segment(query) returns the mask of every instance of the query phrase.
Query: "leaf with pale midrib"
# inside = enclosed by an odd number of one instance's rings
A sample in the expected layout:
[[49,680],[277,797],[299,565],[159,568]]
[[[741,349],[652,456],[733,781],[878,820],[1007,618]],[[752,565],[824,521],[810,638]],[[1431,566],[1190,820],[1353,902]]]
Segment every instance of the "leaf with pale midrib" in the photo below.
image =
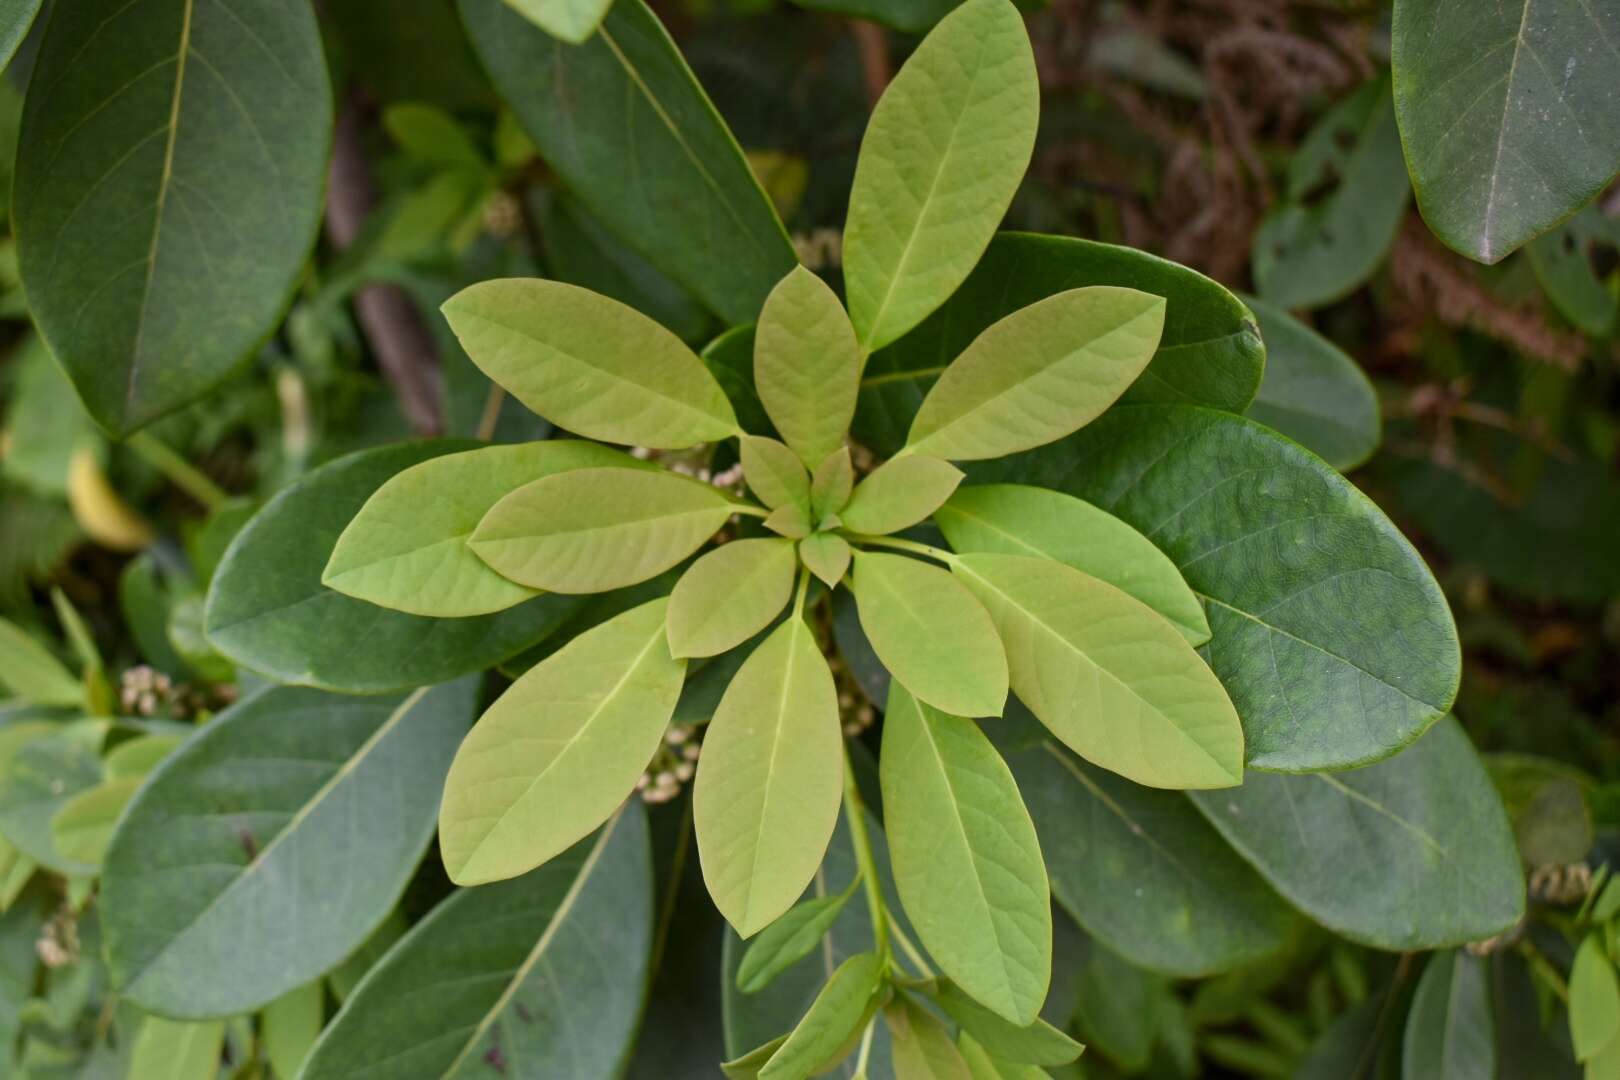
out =
[[1472,1080],[1496,1076],[1497,1062],[1491,997],[1486,966],[1487,961],[1463,951],[1453,950],[1433,955],[1424,970],[1407,1017],[1403,1043],[1403,1076],[1428,1080]]

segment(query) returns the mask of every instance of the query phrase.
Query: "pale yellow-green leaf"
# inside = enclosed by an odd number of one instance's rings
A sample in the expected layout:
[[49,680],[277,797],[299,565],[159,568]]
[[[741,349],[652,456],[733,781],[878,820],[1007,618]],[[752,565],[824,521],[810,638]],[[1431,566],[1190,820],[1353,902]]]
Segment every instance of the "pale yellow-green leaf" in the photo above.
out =
[[811,532],[811,523],[805,509],[796,503],[787,503],[770,512],[763,522],[765,527],[782,536],[793,539],[803,538]]
[[1049,1080],[1049,1074],[1039,1066],[1009,1062],[993,1055],[964,1029],[959,1029],[957,1044],[968,1067],[971,1080]]
[[142,1022],[131,1052],[128,1076],[148,1080],[214,1080],[220,1070],[226,1021],[183,1022],[148,1015]]
[[831,453],[814,469],[811,485],[811,520],[818,526],[830,516],[838,514],[847,502],[854,486],[854,473],[852,461],[848,448],[842,447]]
[[804,565],[830,588],[836,587],[848,570],[852,556],[848,543],[841,537],[833,533],[820,532],[806,537],[799,542],[799,556]]
[[1052,929],[1048,881],[1035,829],[1011,772],[975,721],[948,715],[914,699],[898,681],[893,681],[885,714],[880,773],[890,857],[900,898],[925,950],[957,985],[1011,1025],[1031,1025],[1044,1001],[1051,975]]
[[469,357],[487,375],[533,411],[569,432],[604,441],[654,448],[679,449],[740,434],[733,409],[720,386],[703,362],[671,332],[629,306],[577,286],[540,279],[495,279],[468,286],[444,304],[442,310]]
[[319,1035],[324,1024],[324,979],[318,979],[283,995],[266,1006],[261,1012],[261,1034],[270,1063],[276,1078],[296,1078],[302,1064]]
[[669,646],[675,658],[713,656],[738,646],[766,627],[785,607],[791,596],[797,563],[792,539],[755,538],[731,541],[702,556],[686,570],[670,595],[667,626]]
[[548,440],[523,444],[497,445],[436,457],[406,469],[389,479],[369,498],[338,539],[321,579],[324,585],[350,596],[407,613],[444,617],[476,616],[502,610],[537,595],[537,591],[503,577],[472,551],[467,542],[486,513],[507,494],[534,480],[572,469],[590,467],[655,468],[603,445],[575,440]]
[[721,1073],[729,1080],[758,1080],[760,1071],[773,1055],[786,1041],[788,1036],[785,1034],[778,1036],[742,1055],[720,1065]]
[[119,744],[108,752],[104,760],[104,771],[107,779],[142,778],[185,740],[182,735],[143,735]]
[[754,367],[757,392],[774,425],[807,468],[813,468],[841,447],[855,410],[862,364],[853,328],[837,296],[816,274],[798,265],[777,284],[765,301],[755,332]]
[[844,527],[858,533],[880,535],[899,531],[924,520],[932,514],[951,496],[963,478],[962,472],[944,460],[922,456],[908,456],[891,460],[872,472],[855,487],[847,504],[839,513]]
[[440,814],[440,851],[448,874],[459,884],[470,885],[514,877],[547,861],[596,829],[629,794],[658,747],[680,694],[686,663],[670,656],[664,629],[668,598],[661,598],[632,609],[585,632],[525,673],[486,711],[462,743],[448,773]]
[[29,702],[36,704],[69,706],[81,704],[84,699],[84,689],[79,680],[48,651],[19,626],[7,619],[0,618],[0,686]]
[[50,826],[53,841],[58,851],[71,861],[99,867],[120,814],[142,783],[139,777],[108,780],[75,796],[62,806],[51,819]]
[[1109,286],[1089,286],[1055,294],[1010,314],[983,331],[941,375],[917,410],[904,451],[953,460],[972,460],[999,457],[1055,441],[1088,424],[1118,399],[1148,364],[1157,349],[1166,313],[1165,299],[1131,289]]
[[967,1064],[943,1023],[904,994],[898,994],[884,1009],[884,1020],[891,1038],[891,1053],[896,1080],[973,1080]]
[[694,796],[695,825],[703,876],[718,909],[745,939],[775,920],[797,900],[815,874],[834,829],[842,795],[841,733],[836,692],[831,673],[807,622],[791,616],[759,645],[733,677],[708,727],[697,772]]
[[810,503],[810,477],[806,467],[789,447],[777,440],[761,436],[745,435],[740,440],[740,457],[748,487],[766,507],[773,510],[791,504],[808,511]]
[[973,717],[1001,716],[1009,686],[1008,662],[992,619],[978,599],[950,574],[930,564],[903,556],[863,551],[856,553],[853,586],[860,622],[883,666],[917,698],[953,715]]
[[0,837],[0,913],[7,911],[38,868],[38,864],[3,837]]
[[1620,981],[1598,935],[1589,935],[1576,952],[1569,982],[1569,998],[1570,1028],[1575,1056],[1578,1061],[1590,1061],[1620,1038]]
[[1070,748],[1092,762],[1146,786],[1179,789],[1227,787],[1242,783],[1244,739],[1237,713],[1216,677],[1176,628],[1153,610],[1115,587],[1058,562],[1018,555],[968,554],[957,557],[956,572],[991,613],[1005,646],[1013,690],[1032,712]]
[[1057,491],[1021,485],[1001,484],[960,488],[933,517],[955,551],[1029,555],[1058,561],[1112,584],[1162,614],[1196,647],[1212,636],[1203,607],[1170,558],[1134,528],[1110,514],[1078,498]]
[[584,42],[595,32],[611,5],[612,0],[505,0],[509,5],[554,37],[576,45]]
[[818,1073],[835,1062],[835,1057],[863,1025],[882,986],[883,960],[877,953],[860,953],[846,959],[831,975],[793,1031],[759,1072],[759,1080],[802,1080]]
[[477,555],[503,576],[532,588],[561,593],[595,593],[635,584],[676,565],[703,544],[733,514],[736,505],[716,487],[667,472],[616,468],[584,468],[552,475],[525,485],[497,502],[480,522],[469,543]]
[[867,125],[856,167],[844,237],[844,278],[850,313],[863,349],[869,353],[900,337],[945,301],[967,276],[991,240],[1030,161],[1038,122],[1039,88],[1033,53],[1019,11],[1007,0],[968,0],[936,25],[891,81]]
[[1083,1051],[1083,1046],[1044,1020],[1038,1019],[1027,1025],[1015,1025],[988,1010],[947,979],[936,983],[934,1000],[951,1020],[965,1033],[970,1033],[989,1055],[1010,1062],[1057,1066],[1074,1061]]

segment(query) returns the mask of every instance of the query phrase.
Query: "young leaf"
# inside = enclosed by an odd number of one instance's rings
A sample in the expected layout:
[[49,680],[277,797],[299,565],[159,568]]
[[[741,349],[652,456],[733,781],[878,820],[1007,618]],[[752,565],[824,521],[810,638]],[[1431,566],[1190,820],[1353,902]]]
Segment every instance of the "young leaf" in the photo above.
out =
[[[1491,937],[1514,925],[1523,914],[1526,887],[1514,838],[1499,796],[1460,726],[1448,717],[1406,751],[1375,765],[1339,773],[1285,775],[1249,770],[1241,787],[1221,792],[1191,792],[1192,802],[1227,840],[1283,897],[1314,921],[1350,939],[1380,949],[1408,951],[1446,947]],[[1356,835],[1353,850],[1325,842],[1325,837]]]
[[836,1062],[838,1053],[871,1014],[871,1007],[882,986],[883,960],[878,954],[869,952],[850,957],[834,972],[798,1025],[759,1072],[759,1080],[804,1080]]
[[77,706],[83,704],[85,693],[83,685],[59,660],[19,626],[7,619],[0,618],[0,685],[26,701],[39,705]]
[[552,36],[576,45],[583,43],[594,33],[611,6],[611,0],[505,0],[509,5]]
[[1031,159],[1038,119],[1039,87],[1033,54],[1021,16],[1008,0],[969,0],[939,22],[889,84],[868,122],[855,172],[844,236],[844,272],[850,312],[863,352],[870,353],[903,335],[942,303],[967,276],[991,239]]
[[791,449],[777,440],[755,435],[743,435],[740,440],[740,455],[748,487],[767,508],[775,510],[789,505],[796,506],[808,512],[810,504],[810,477],[808,471]]
[[[239,664],[279,682],[318,686],[353,693],[379,693],[443,681],[499,663],[544,639],[574,613],[580,602],[573,597],[541,596],[501,613],[449,621],[391,611],[323,587],[319,580],[337,539],[370,496],[389,478],[415,463],[476,445],[464,440],[436,440],[388,445],[348,455],[310,472],[274,496],[232,540],[211,582],[204,618],[209,642]],[[334,643],[363,643],[363,647],[334,647]]]
[[755,333],[755,380],[758,392],[775,427],[808,468],[813,468],[841,448],[855,409],[861,364],[853,329],[837,296],[817,275],[798,265],[774,288],[761,311]]
[[[1552,305],[1579,330],[1594,337],[1609,337],[1620,320],[1620,296],[1609,287],[1615,270],[1600,257],[1604,252],[1620,249],[1620,221],[1613,220],[1593,201],[1549,232],[1538,237],[1524,249],[1537,280]],[[14,443],[22,442],[14,435]]]
[[1570,1028],[1576,1059],[1583,1062],[1590,1061],[1620,1037],[1620,982],[1597,934],[1587,936],[1576,953],[1569,981]]
[[971,1080],[1049,1080],[1049,1074],[1037,1066],[1013,1063],[995,1056],[973,1038],[966,1028],[960,1028],[957,1037],[957,1045],[967,1066]]
[[942,1022],[931,1013],[912,1002],[908,996],[900,994],[884,1008],[884,1019],[893,1043],[893,1061],[897,1080],[973,1080],[969,1067]]
[[81,792],[62,805],[49,822],[55,848],[67,859],[73,862],[97,866],[101,864],[118,818],[141,784],[141,778],[108,779],[100,785]]
[[659,599],[635,608],[582,634],[525,673],[486,711],[458,749],[446,779],[439,817],[440,848],[447,874],[458,884],[473,885],[514,877],[546,862],[594,831],[634,789],[635,782],[659,746],[681,690],[686,663],[670,656],[664,629],[669,600]]
[[226,1024],[223,1020],[198,1023],[183,1022],[152,1015],[142,1020],[130,1054],[129,1076],[161,1077],[165,1080],[213,1080],[220,1072]]
[[1211,633],[1202,606],[1173,563],[1151,541],[1119,519],[1078,498],[1043,488],[1012,484],[972,486],[958,490],[933,516],[953,549],[963,553],[983,552],[1034,556],[1060,562],[1117,587],[1164,616],[1194,647],[1208,641]]
[[72,856],[58,847],[51,821],[80,794],[95,788],[104,779],[98,755],[109,725],[103,720],[81,720],[66,724],[26,722],[0,730],[0,736],[7,736],[0,750],[0,834],[31,860],[64,875],[90,875],[96,868],[92,862]]
[[720,1065],[721,1073],[729,1080],[758,1080],[760,1071],[775,1053],[786,1041],[789,1036],[785,1034],[776,1037],[744,1054]]
[[1145,368],[1158,346],[1167,308],[1163,298],[1131,289],[1108,286],[1094,286],[1062,292],[1013,313],[986,329],[940,376],[914,417],[904,452],[955,460],[970,460],[1000,457],[1060,439],[1091,422],[1119,397]]
[[853,892],[847,889],[840,893],[808,900],[797,905],[765,929],[748,948],[737,971],[735,980],[737,988],[745,993],[753,993],[765,987],[776,976],[813,951],[838,917]]
[[[331,969],[359,946],[392,909],[432,836],[444,774],[471,717],[475,684],[464,680],[414,692],[407,698],[343,697],[300,688],[270,688],[248,697],[196,732],[142,787],[123,815],[103,863],[101,915],[111,978],[130,1001],[178,1018],[231,1015],[257,1008]],[[386,830],[357,830],[360,821],[388,822]],[[160,926],[149,921],[153,909],[166,913]]]
[[120,744],[107,753],[103,763],[105,774],[108,780],[129,778],[138,779],[143,778],[184,741],[183,736],[162,734],[158,735],[142,735]]
[[52,12],[34,63],[22,120],[14,187],[17,255],[32,317],[99,424],[124,435],[207,393],[248,358],[279,323],[320,221],[332,133],[332,91],[317,22],[310,3],[210,4],[189,1],[137,6],[120,0],[86,0]]
[[271,1067],[277,1077],[296,1077],[324,1025],[325,979],[317,979],[283,995],[265,1006],[261,1016],[262,1038]]
[[856,486],[847,505],[838,513],[845,528],[859,533],[881,535],[900,531],[922,521],[937,510],[956,489],[963,476],[960,470],[940,459],[921,456],[910,456],[889,461],[875,470]]
[[841,446],[815,468],[811,485],[811,521],[818,526],[830,516],[840,512],[850,497],[854,483],[853,465],[848,448]]
[[1435,954],[1422,972],[1406,1022],[1403,1043],[1403,1076],[1436,1080],[1469,1080],[1497,1075],[1497,1060],[1491,996],[1486,961],[1456,949]]
[[615,1075],[627,1058],[645,1000],[654,918],[652,862],[646,815],[634,799],[593,836],[520,879],[455,892],[406,934],[370,971],[317,1042],[300,1076],[303,1080],[383,1080],[387,1078],[496,1076],[508,1062],[512,1076],[598,1077]]
[[959,557],[955,570],[989,610],[1006,647],[1012,687],[1029,709],[1064,743],[1089,760],[1147,786],[1179,789],[1225,787],[1243,781],[1243,733],[1237,714],[1218,680],[1180,633],[1158,614],[1123,592],[1091,576],[1050,560],[1011,555],[970,554]]
[[991,1054],[1008,1062],[1053,1066],[1066,1064],[1075,1060],[1083,1050],[1082,1045],[1037,1016],[1032,1023],[1022,1026],[1012,1024],[980,1004],[948,980],[942,980],[933,996],[940,1007],[963,1031],[968,1033]]
[[831,589],[836,587],[848,571],[852,556],[848,543],[841,537],[833,533],[821,532],[803,538],[798,545],[799,556],[804,565]]
[[880,770],[885,818],[895,879],[904,907],[924,945],[945,974],[1007,1023],[1023,1026],[1033,1023],[1046,996],[1051,973],[1052,923],[1046,872],[1035,831],[1010,771],[974,721],[947,715],[918,702],[897,682],[893,684],[885,713]]
[[862,551],[857,553],[852,587],[858,606],[860,623],[882,663],[915,697],[955,716],[1000,716],[1009,689],[1006,656],[989,614],[969,590],[940,568],[908,557]]
[[702,556],[687,569],[671,594],[668,618],[668,638],[671,651],[676,658],[714,656],[742,644],[768,625],[779,614],[791,598],[797,564],[794,543],[789,539],[756,538],[731,541]]
[[695,827],[704,879],[718,909],[745,939],[771,923],[795,902],[818,868],[836,822],[842,794],[841,734],[836,692],[829,668],[806,621],[795,614],[777,627],[747,659],[725,692],[706,733],[694,790]]
[[523,486],[500,500],[483,518],[469,543],[477,555],[503,576],[537,589],[569,594],[602,592],[642,582],[672,567],[694,552],[727,521],[736,508],[729,496],[712,486],[668,472],[617,468],[586,468],[552,475]]
[[765,527],[781,536],[792,539],[802,539],[811,533],[812,526],[806,509],[797,503],[786,503],[772,511],[762,522]]
[[472,551],[467,542],[488,510],[511,491],[544,476],[583,467],[651,468],[655,467],[601,445],[575,440],[549,440],[522,444],[498,445],[437,457],[405,469],[385,482],[368,500],[340,536],[322,575],[321,583],[346,595],[388,608],[426,616],[465,617],[501,611],[536,595],[537,591],[502,577]]

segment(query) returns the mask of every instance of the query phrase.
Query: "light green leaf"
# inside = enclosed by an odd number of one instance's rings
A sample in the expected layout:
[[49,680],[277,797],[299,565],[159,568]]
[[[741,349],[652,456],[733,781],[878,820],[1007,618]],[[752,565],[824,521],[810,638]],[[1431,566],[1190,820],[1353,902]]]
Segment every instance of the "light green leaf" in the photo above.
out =
[[1620,117],[1613,108],[1613,88],[1620,83],[1620,9],[1605,3],[1544,4],[1534,0],[1452,7],[1440,0],[1397,0],[1390,31],[1396,110],[1408,165],[1424,219],[1446,245],[1479,261],[1493,264],[1585,203],[1605,188],[1620,162]]
[[811,484],[811,519],[818,527],[831,515],[838,514],[850,498],[854,484],[854,470],[848,447],[841,446],[818,465],[814,471]]
[[762,522],[765,527],[782,536],[792,539],[801,539],[810,534],[812,526],[806,510],[797,503],[788,503],[774,509]]
[[598,444],[572,440],[550,440],[520,444],[491,446],[433,458],[399,472],[375,491],[341,535],[322,574],[322,584],[347,595],[392,609],[425,616],[462,617],[494,613],[537,595],[537,591],[504,578],[473,552],[467,542],[488,510],[513,490],[544,476],[584,467],[654,468],[648,464]]
[[745,434],[740,440],[740,455],[748,487],[767,508],[775,510],[790,505],[798,507],[807,513],[810,505],[810,477],[806,468],[786,445],[774,439]]
[[1583,941],[1576,954],[1569,981],[1570,1029],[1577,1061],[1590,1062],[1620,1037],[1620,981],[1598,935],[1592,933]]
[[959,490],[933,516],[954,550],[965,553],[982,552],[1034,556],[1059,562],[1113,585],[1164,616],[1194,647],[1209,640],[1210,629],[1202,607],[1172,561],[1143,535],[1119,519],[1078,498],[1044,488],[1007,484],[970,486]]
[[500,0],[459,0],[464,24],[491,77],[538,147],[547,165],[594,215],[618,237],[687,288],[731,325],[755,322],[767,294],[797,262],[791,242],[738,145],[655,14],[640,0],[614,3],[595,35],[578,47],[563,47]]
[[999,716],[1005,704],[1008,687],[1007,659],[991,617],[968,589],[938,567],[907,557],[861,551],[856,554],[853,584],[861,625],[883,665],[917,698],[955,716]]
[[838,513],[845,528],[859,533],[879,535],[897,532],[920,522],[935,512],[956,489],[963,476],[962,472],[943,460],[918,455],[894,459],[877,468],[856,486],[847,505]]
[[995,1014],[1020,1027],[1033,1023],[1044,1001],[1051,974],[1052,925],[1046,872],[1035,831],[1010,771],[974,721],[947,715],[916,701],[898,681],[892,684],[886,710],[880,766],[885,821],[895,879],[903,904],[923,943],[944,973]]
[[806,567],[830,588],[835,588],[848,571],[852,557],[851,549],[846,541],[836,534],[821,532],[806,537],[798,543],[799,557]]
[[37,729],[33,721],[0,730],[0,736],[6,737],[0,755],[0,834],[35,862],[65,875],[89,875],[96,866],[59,850],[51,824],[57,813],[78,795],[97,786],[104,779],[98,754],[109,726],[105,720],[82,720],[64,724],[46,724]]
[[1560,314],[1585,333],[1602,338],[1613,332],[1620,317],[1620,291],[1615,288],[1617,269],[1613,255],[1620,247],[1620,222],[1608,216],[1593,202],[1547,233],[1536,238],[1525,249],[1538,282]]
[[1056,1066],[1074,1061],[1084,1049],[1081,1045],[1064,1033],[1038,1017],[1028,1025],[1014,1025],[977,1002],[948,980],[941,980],[933,996],[946,1015],[974,1038],[987,1052],[1008,1062]]
[[842,795],[842,741],[836,692],[829,668],[807,623],[796,614],[776,628],[750,656],[730,683],[706,732],[694,790],[695,826],[704,879],[718,909],[745,939],[780,917],[798,898],[820,864],[835,824]]
[[214,1080],[220,1071],[226,1024],[223,1020],[198,1023],[183,1022],[148,1015],[141,1023],[131,1053],[128,1076],[154,1080]]
[[[233,1015],[260,1007],[336,966],[362,943],[394,906],[432,837],[445,771],[470,721],[477,681],[468,679],[394,698],[338,696],[300,688],[271,687],[243,700],[200,729],[145,782],[122,816],[103,864],[101,917],[112,981],[129,1000],[169,1016],[192,1018]],[[361,829],[359,822],[387,822],[386,829]],[[154,909],[165,913],[160,925],[150,921]]]
[[612,4],[612,0],[505,0],[509,5],[552,36],[577,45],[586,41],[596,30]]
[[680,563],[727,522],[736,505],[718,488],[668,472],[614,468],[585,468],[552,475],[523,486],[500,500],[483,518],[469,543],[476,554],[503,576],[534,588],[561,593],[600,593],[644,581]]
[[388,105],[382,112],[382,125],[393,141],[418,161],[441,168],[483,174],[489,167],[489,162],[463,126],[445,108],[420,102],[405,102]]
[[871,952],[850,957],[837,968],[798,1025],[759,1073],[759,1080],[805,1080],[836,1060],[836,1056],[871,1014],[871,1006],[882,986],[883,958]]
[[[442,681],[498,664],[546,638],[577,610],[580,602],[573,597],[541,596],[503,612],[451,621],[391,611],[326,588],[319,581],[336,541],[367,500],[387,479],[417,462],[477,445],[464,440],[434,440],[393,444],[348,455],[315,469],[281,491],[234,537],[212,580],[206,608],[207,640],[232,660],[277,682],[319,686],[351,693],[379,693]],[[364,647],[334,647],[334,643],[364,643]]]
[[1164,324],[1165,299],[1124,287],[1092,286],[1058,293],[1003,318],[987,329],[942,373],[915,415],[904,452],[957,460],[996,458],[1057,440],[1094,420],[1130,386],[1155,354]]
[[455,892],[410,930],[369,972],[313,1049],[299,1080],[394,1080],[429,1076],[445,1080],[487,1080],[499,1072],[491,1062],[508,1062],[512,1077],[611,1077],[623,1070],[643,1007],[650,966],[654,916],[652,864],[646,817],[638,800],[633,800],[592,837],[519,879]]
[[742,644],[768,625],[782,611],[791,597],[796,566],[795,545],[790,539],[755,538],[731,541],[702,556],[684,573],[669,598],[668,635],[670,651],[678,658],[714,656]]
[[78,794],[63,804],[49,822],[55,848],[71,862],[100,866],[120,814],[141,784],[141,778],[112,779]]
[[968,1065],[942,1022],[931,1013],[918,1006],[906,995],[900,994],[884,1008],[884,1020],[892,1040],[892,1054],[896,1080],[973,1080]]
[[1381,438],[1380,406],[1373,385],[1357,363],[1334,344],[1281,309],[1252,298],[1244,298],[1259,321],[1267,346],[1267,363],[1261,388],[1245,415],[1297,441],[1343,472],[1364,463],[1377,448]]
[[185,740],[179,735],[141,735],[122,743],[107,753],[104,762],[104,771],[108,780],[144,777]]
[[1243,776],[1243,732],[1236,712],[1218,680],[1174,626],[1140,601],[1096,578],[1050,560],[1013,555],[973,554],[960,556],[954,569],[990,612],[1006,646],[1013,691],[1058,738],[1088,760],[1147,786],[1178,789],[1224,787],[1240,783]]
[[868,122],[855,172],[844,236],[844,273],[850,313],[864,353],[870,353],[904,334],[940,305],[967,276],[990,241],[1030,161],[1038,121],[1039,89],[1034,59],[1021,16],[1008,0],[969,0],[939,22],[889,84]]
[[1406,1022],[1403,1040],[1403,1077],[1430,1080],[1471,1080],[1498,1075],[1492,1003],[1486,961],[1464,952],[1453,950],[1435,954],[1422,972]]
[[85,693],[82,684],[59,660],[19,626],[7,619],[0,618],[0,684],[30,703],[41,705],[74,706],[83,704]]
[[760,1071],[773,1055],[786,1041],[788,1036],[783,1034],[765,1043],[742,1055],[720,1065],[721,1073],[729,1080],[758,1080]]
[[745,993],[752,993],[764,988],[776,976],[812,952],[837,919],[853,892],[848,889],[840,893],[801,902],[765,929],[752,943],[743,957],[735,978],[737,988]]
[[[1346,772],[1283,776],[1250,769],[1239,789],[1191,793],[1192,802],[1227,840],[1286,900],[1319,924],[1350,939],[1376,948],[1405,951],[1446,947],[1489,938],[1515,925],[1524,913],[1525,883],[1514,838],[1501,800],[1459,724],[1448,717],[1410,748],[1383,762]],[[1354,846],[1332,842],[1331,838],[1355,836]]]
[[815,274],[799,265],[774,288],[761,311],[755,333],[754,371],[758,393],[775,427],[808,468],[814,468],[841,447],[855,411],[861,365],[853,328],[835,293]]
[[1257,290],[1263,298],[1283,308],[1317,307],[1346,296],[1374,273],[1393,243],[1408,204],[1410,186],[1400,161],[1400,140],[1386,80],[1370,81],[1324,114],[1291,159],[1285,200],[1261,223],[1252,240],[1252,264]]
[[627,796],[659,746],[681,690],[686,663],[670,656],[663,629],[668,600],[659,599],[635,608],[584,633],[525,673],[487,710],[458,749],[447,778],[439,818],[441,855],[450,878],[459,884],[473,885],[514,877],[546,862],[598,828]]
[[1012,1063],[994,1056],[964,1028],[959,1030],[957,1044],[969,1071],[971,1080],[1049,1080],[1048,1074],[1037,1066]]
[[679,449],[740,434],[730,402],[703,362],[670,331],[625,304],[563,282],[517,278],[483,281],[460,291],[441,308],[469,357],[484,373],[539,415],[566,430],[594,439],[653,448]]
[[295,1078],[317,1039],[325,1022],[324,1012],[325,996],[324,980],[319,978],[283,995],[265,1006],[261,1018],[261,1035],[270,1064],[277,1077]]
[[84,0],[53,11],[35,59],[22,122],[14,189],[17,252],[31,316],[76,385],[91,415],[116,435],[126,434],[206,394],[245,362],[277,325],[304,266],[321,217],[332,131],[332,91],[316,18],[310,3],[223,4],[178,0],[139,6],[123,0]]

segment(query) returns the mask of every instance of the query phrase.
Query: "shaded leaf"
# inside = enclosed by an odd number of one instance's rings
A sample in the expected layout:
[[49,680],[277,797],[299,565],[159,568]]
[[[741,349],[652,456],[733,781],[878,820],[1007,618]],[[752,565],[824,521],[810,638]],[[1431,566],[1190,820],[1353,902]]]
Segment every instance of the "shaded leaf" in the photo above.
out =
[[27,722],[0,731],[6,737],[0,752],[0,833],[33,862],[67,875],[86,875],[95,871],[95,864],[59,849],[51,824],[56,815],[78,795],[96,787],[104,779],[98,754],[109,725],[103,720],[82,720],[63,725]]
[[1406,1022],[1403,1049],[1403,1076],[1436,1080],[1470,1080],[1497,1075],[1494,1027],[1485,961],[1459,950],[1436,953],[1424,969]]
[[75,706],[83,704],[85,693],[82,684],[55,656],[18,625],[0,617],[0,685],[30,703],[41,705]]
[[261,1020],[261,1035],[270,1065],[278,1077],[295,1077],[318,1037],[325,1022],[324,1010],[325,1002],[324,980],[318,979],[288,992],[264,1007]]
[[1009,1062],[1056,1066],[1074,1061],[1083,1049],[1080,1044],[1044,1020],[1037,1018],[1028,1025],[1018,1026],[986,1009],[949,981],[941,981],[933,998],[948,1016],[990,1054]]
[[1036,1066],[1011,1063],[993,1056],[964,1029],[958,1032],[957,1045],[967,1066],[971,1080],[1048,1080],[1048,1073]]
[[744,993],[752,993],[764,988],[773,978],[811,953],[817,946],[839,916],[853,892],[847,889],[840,893],[804,901],[796,905],[757,936],[743,956],[735,977],[736,987]]
[[1539,283],[1560,314],[1585,333],[1602,337],[1614,331],[1620,314],[1620,296],[1613,287],[1620,248],[1620,223],[1609,218],[1592,202],[1557,227],[1532,241],[1525,250]]
[[937,510],[951,495],[963,478],[962,472],[943,460],[917,455],[892,460],[878,467],[855,487],[847,504],[838,512],[844,527],[855,532],[877,535],[897,532],[923,521]]
[[781,612],[791,598],[797,564],[794,543],[788,539],[757,538],[731,541],[700,557],[683,575],[670,596],[668,620],[669,647],[675,657],[711,657],[740,645],[766,627]]
[[778,283],[766,300],[755,331],[755,380],[760,398],[778,431],[808,469],[815,467],[841,447],[855,409],[861,366],[853,329],[837,296],[817,275],[799,265]]
[[57,851],[70,862],[100,866],[120,814],[141,784],[141,778],[132,778],[112,779],[79,793],[63,804],[50,820],[52,840]]
[[884,1010],[884,1021],[889,1031],[893,1045],[892,1053],[897,1080],[972,1080],[968,1066],[943,1023],[931,1013],[918,1006],[905,995],[900,993]]
[[27,36],[43,4],[43,0],[19,0],[19,2],[8,6],[7,10],[0,14],[0,71],[5,69]]

